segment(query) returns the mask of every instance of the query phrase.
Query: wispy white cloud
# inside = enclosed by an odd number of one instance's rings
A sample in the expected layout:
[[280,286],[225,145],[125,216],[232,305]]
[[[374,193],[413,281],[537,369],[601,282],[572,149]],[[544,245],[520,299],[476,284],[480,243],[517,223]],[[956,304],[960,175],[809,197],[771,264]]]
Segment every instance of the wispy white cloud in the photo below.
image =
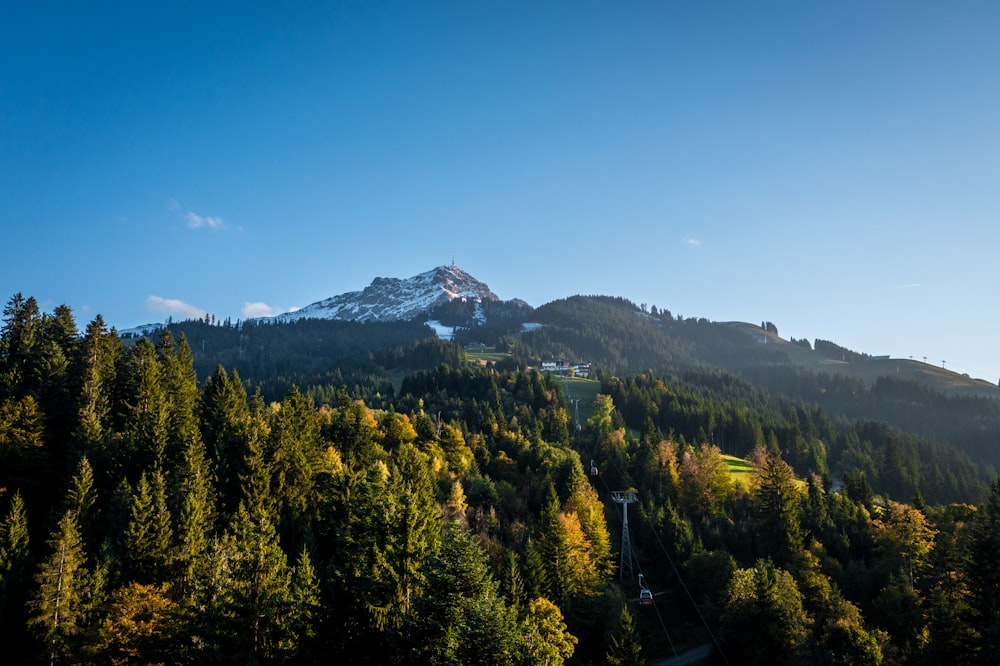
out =
[[298,306],[284,309],[272,306],[262,302],[245,302],[242,309],[242,315],[247,318],[266,317],[270,317],[288,312],[294,312],[298,310]]
[[190,228],[208,227],[214,229],[222,229],[226,227],[224,221],[221,217],[203,216],[191,211],[186,211],[185,216]]
[[167,203],[167,209],[172,212],[177,213],[181,213],[186,221],[189,228],[197,228],[206,227],[211,229],[222,230],[228,228],[223,218],[216,216],[212,216],[202,215],[193,211],[185,209],[177,199],[170,198]]
[[149,310],[170,316],[179,315],[189,318],[203,318],[208,312],[198,307],[177,299],[169,299],[154,295],[150,295],[146,301],[146,305]]
[[703,243],[700,240],[689,236],[684,236],[683,241],[687,244],[693,246],[699,246]]
[[270,317],[281,313],[281,310],[262,302],[247,302],[243,304],[242,312],[243,316],[251,318],[264,317]]
[[910,289],[922,286],[919,284],[921,283],[910,283],[908,284],[898,285],[894,288],[899,289]]

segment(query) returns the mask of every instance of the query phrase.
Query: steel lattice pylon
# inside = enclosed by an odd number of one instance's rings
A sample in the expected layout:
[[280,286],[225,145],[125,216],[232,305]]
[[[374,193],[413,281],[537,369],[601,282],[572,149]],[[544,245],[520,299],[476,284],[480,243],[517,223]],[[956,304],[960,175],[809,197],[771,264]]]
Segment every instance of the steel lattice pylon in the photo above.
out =
[[629,533],[627,508],[629,504],[634,503],[638,501],[637,495],[634,490],[627,490],[623,491],[611,491],[613,501],[622,505],[623,517],[622,538],[620,572],[621,580],[627,580],[631,581],[634,577],[633,566],[633,562],[630,537]]

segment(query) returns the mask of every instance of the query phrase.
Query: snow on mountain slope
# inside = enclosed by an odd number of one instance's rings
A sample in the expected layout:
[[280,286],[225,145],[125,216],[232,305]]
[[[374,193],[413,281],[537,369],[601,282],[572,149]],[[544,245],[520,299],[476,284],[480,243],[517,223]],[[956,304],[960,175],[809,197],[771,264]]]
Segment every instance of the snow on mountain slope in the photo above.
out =
[[377,278],[362,291],[350,292],[322,300],[295,311],[275,316],[270,320],[284,322],[305,319],[331,319],[364,321],[385,321],[414,319],[434,307],[456,299],[466,299],[476,303],[501,300],[486,285],[454,265],[439,267],[407,279],[389,278]]

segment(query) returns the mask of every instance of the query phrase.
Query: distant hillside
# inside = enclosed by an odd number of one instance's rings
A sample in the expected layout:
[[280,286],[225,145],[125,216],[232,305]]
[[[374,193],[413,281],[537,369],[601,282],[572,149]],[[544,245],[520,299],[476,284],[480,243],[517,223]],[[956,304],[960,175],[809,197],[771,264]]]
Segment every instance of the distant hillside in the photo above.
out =
[[979,395],[987,397],[1000,397],[1000,387],[984,380],[953,372],[941,367],[911,359],[900,359],[867,356],[856,360],[844,360],[835,358],[797,342],[788,341],[755,325],[741,322],[728,322],[724,324],[742,331],[763,346],[771,345],[772,349],[785,354],[791,362],[813,372],[824,373],[834,373],[856,378],[871,384],[880,377],[890,376],[922,383],[950,394],[967,395]]

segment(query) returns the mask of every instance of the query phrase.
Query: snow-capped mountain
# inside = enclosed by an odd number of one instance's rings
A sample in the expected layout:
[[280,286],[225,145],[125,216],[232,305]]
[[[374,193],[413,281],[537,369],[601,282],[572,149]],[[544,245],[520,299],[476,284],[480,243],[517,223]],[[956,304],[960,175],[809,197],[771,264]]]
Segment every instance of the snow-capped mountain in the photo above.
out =
[[377,277],[365,290],[346,293],[319,301],[295,311],[275,316],[270,320],[284,322],[305,319],[332,319],[361,321],[385,321],[414,319],[436,307],[457,299],[478,303],[501,300],[486,285],[454,265],[437,267],[427,272],[405,279]]

